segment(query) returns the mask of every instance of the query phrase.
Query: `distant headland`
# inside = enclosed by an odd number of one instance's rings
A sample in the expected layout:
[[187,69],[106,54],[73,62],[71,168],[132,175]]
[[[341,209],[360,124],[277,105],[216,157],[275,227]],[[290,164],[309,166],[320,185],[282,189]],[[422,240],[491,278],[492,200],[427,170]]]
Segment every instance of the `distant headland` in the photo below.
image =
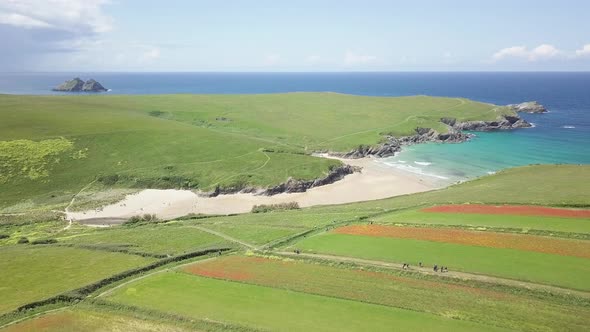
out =
[[93,79],[89,79],[89,80],[85,82],[77,77],[63,83],[56,87],[52,89],[53,91],[70,92],[102,92],[109,91],[104,87],[100,83]]

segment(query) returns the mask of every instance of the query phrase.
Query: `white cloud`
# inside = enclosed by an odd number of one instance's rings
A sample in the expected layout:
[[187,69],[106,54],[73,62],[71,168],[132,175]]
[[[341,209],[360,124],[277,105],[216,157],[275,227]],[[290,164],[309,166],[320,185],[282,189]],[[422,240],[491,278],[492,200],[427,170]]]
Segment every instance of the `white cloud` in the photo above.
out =
[[590,56],[590,44],[587,44],[583,46],[582,49],[576,50],[575,54],[576,54],[577,57],[583,57]]
[[0,12],[0,24],[4,24],[9,25],[20,27],[27,29],[36,28],[46,28],[53,27],[49,23],[32,18],[28,16],[23,15],[16,13],[4,13]]
[[543,44],[538,46],[531,50],[528,49],[524,46],[515,46],[507,48],[502,49],[492,55],[492,61],[499,61],[504,60],[510,58],[518,58],[533,62],[533,61],[552,59],[564,53],[552,45],[548,44]]
[[344,63],[347,65],[356,65],[367,64],[375,62],[377,59],[377,57],[372,55],[368,55],[358,54],[350,50],[345,53],[344,59]]
[[546,44],[542,44],[530,51],[529,58],[527,58],[531,61],[534,61],[553,58],[563,53],[552,45]]
[[528,56],[528,52],[525,46],[515,46],[513,47],[505,48],[500,50],[493,55],[492,58],[497,61],[502,60],[506,58],[512,57],[525,58]]
[[108,4],[109,0],[4,0],[0,2],[0,24],[5,24],[25,28],[50,28],[69,32],[75,34],[83,34],[100,33],[110,30],[112,22],[110,18],[102,12],[103,5]]

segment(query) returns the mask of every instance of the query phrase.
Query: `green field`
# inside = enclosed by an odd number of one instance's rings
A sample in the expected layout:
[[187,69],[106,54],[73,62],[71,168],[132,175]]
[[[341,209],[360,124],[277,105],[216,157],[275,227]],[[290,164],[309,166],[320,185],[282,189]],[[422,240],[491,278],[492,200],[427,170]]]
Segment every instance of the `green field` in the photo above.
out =
[[[134,252],[165,255],[176,255],[185,252],[195,251],[206,248],[213,247],[227,246],[228,242],[218,237],[188,226],[170,224],[172,225],[146,225],[142,226],[125,228],[121,227],[115,228],[97,229],[79,234],[58,238],[60,242],[71,244],[90,246],[100,249],[111,250],[125,249]],[[161,240],[166,238],[166,242]]]
[[[590,208],[590,165],[537,165],[511,169],[443,189],[368,202],[226,216],[188,216],[179,220],[135,223],[100,229],[65,222],[62,213],[68,204],[70,211],[99,208],[141,188],[178,188],[207,191],[216,188],[269,187],[289,179],[316,179],[341,162],[312,156],[315,151],[348,151],[362,145],[377,145],[385,135],[401,136],[414,134],[417,127],[429,127],[445,133],[440,117],[454,117],[460,120],[492,120],[511,111],[503,107],[456,98],[414,97],[367,97],[328,93],[292,93],[260,95],[30,96],[0,95],[0,325],[23,319],[4,331],[259,331],[379,331],[383,330],[474,331],[497,330],[538,331],[585,331],[590,308],[590,259],[575,257],[570,242],[590,241],[590,219],[494,215],[427,213],[420,209],[439,204],[527,204]],[[439,230],[460,234],[450,228],[519,233],[517,241],[528,240],[522,250],[450,243],[439,240]],[[337,234],[331,231],[336,227],[369,223],[414,226],[431,225],[429,240]],[[448,266],[452,273],[434,274],[414,268],[406,272],[396,267],[402,263]],[[549,237],[569,255],[539,253],[535,244],[550,245]],[[72,296],[17,312],[18,307],[64,293]],[[20,238],[58,241],[47,245],[17,244]],[[289,260],[285,248],[308,253]],[[341,261],[327,255],[345,256]],[[70,292],[83,286],[86,291]],[[229,254],[219,247],[232,249]]]
[[168,313],[173,312],[189,317],[198,318],[206,317],[211,320],[240,324],[265,330],[282,331],[307,331],[311,330],[334,331],[346,331],[389,330],[393,328],[402,330],[417,329],[436,331],[502,330],[494,327],[435,316],[413,311],[292,291],[224,281],[200,277],[177,272],[167,272],[143,279],[115,292],[108,299],[117,303],[139,306],[145,308],[154,309]]
[[267,258],[239,256],[230,256],[216,260],[200,262],[184,268],[185,272],[203,276],[214,275],[219,278],[252,284],[326,296],[347,299],[429,313],[438,316],[470,321],[513,329],[521,329],[534,330],[549,327],[556,329],[574,330],[584,326],[584,317],[588,315],[590,309],[544,297],[536,297],[531,294],[514,295],[509,288],[486,288],[479,284],[465,284],[439,278],[417,279],[399,272],[377,272],[360,268],[340,267],[272,257]]
[[512,113],[507,108],[455,98],[439,98],[422,96],[393,98],[356,96],[328,93],[292,93],[264,95],[160,95],[138,96],[28,96],[0,95],[0,175],[0,207],[12,211],[28,210],[43,205],[58,207],[69,201],[72,195],[94,180],[99,179],[90,190],[101,191],[110,188],[185,188],[210,190],[217,186],[226,187],[267,186],[284,182],[290,177],[298,179],[311,179],[319,177],[340,162],[310,156],[311,152],[321,150],[347,151],[362,144],[373,145],[379,142],[384,134],[413,135],[415,127],[431,127],[443,132],[447,129],[439,120],[446,116],[467,120],[475,119],[492,120],[502,114]]
[[64,247],[42,245],[36,246],[16,245],[0,247],[0,300],[0,314],[13,310],[22,305],[47,298],[71,290],[75,289],[123,271],[148,264],[154,260],[137,256]]
[[375,222],[385,224],[407,223],[412,224],[439,225],[452,226],[457,225],[470,227],[483,228],[489,227],[493,228],[512,229],[518,229],[524,232],[532,230],[565,232],[568,233],[590,233],[590,219],[531,216],[495,215],[473,214],[436,213],[428,212],[422,212],[418,210],[411,210],[398,213],[388,214],[372,218]]
[[405,262],[416,266],[420,261],[427,266],[441,265],[448,266],[451,270],[470,272],[548,284],[588,291],[590,290],[590,278],[580,277],[590,275],[590,259],[562,256],[510,249],[493,248],[416,240],[327,233],[309,238],[297,243],[296,247],[308,252],[333,254],[334,255],[401,263]]

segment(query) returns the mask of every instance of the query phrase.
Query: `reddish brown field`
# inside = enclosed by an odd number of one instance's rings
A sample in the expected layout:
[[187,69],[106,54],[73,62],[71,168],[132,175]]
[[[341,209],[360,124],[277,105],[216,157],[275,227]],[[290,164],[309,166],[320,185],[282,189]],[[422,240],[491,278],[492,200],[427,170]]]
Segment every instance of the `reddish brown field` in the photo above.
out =
[[451,213],[484,214],[505,215],[547,216],[552,217],[584,218],[590,218],[590,210],[576,209],[570,209],[543,207],[537,206],[517,206],[505,205],[499,206],[471,204],[465,204],[463,205],[444,205],[427,208],[420,210],[424,212]]
[[501,233],[472,231],[457,229],[414,227],[404,227],[377,225],[354,225],[337,228],[332,232],[341,234],[386,237],[410,239],[478,246],[513,249],[539,252],[543,253],[586,258],[590,258],[590,241],[585,241],[553,238],[537,236]]

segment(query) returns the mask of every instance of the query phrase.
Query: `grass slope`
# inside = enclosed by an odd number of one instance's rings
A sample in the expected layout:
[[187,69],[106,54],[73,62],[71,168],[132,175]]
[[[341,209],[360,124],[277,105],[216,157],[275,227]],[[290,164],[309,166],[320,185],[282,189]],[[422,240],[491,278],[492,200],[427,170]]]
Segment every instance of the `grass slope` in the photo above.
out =
[[293,93],[264,95],[160,95],[138,96],[26,96],[0,95],[0,174],[14,174],[0,179],[0,208],[18,204],[30,208],[40,204],[62,205],[84,186],[99,177],[97,190],[106,187],[131,187],[194,188],[208,190],[216,186],[267,186],[285,181],[289,177],[308,179],[319,177],[340,162],[309,156],[310,151],[325,149],[344,151],[362,144],[374,145],[380,141],[383,134],[410,135],[416,127],[430,127],[445,131],[439,119],[445,115],[462,119],[493,119],[502,114],[511,112],[507,108],[455,98],[439,98],[422,96],[393,98],[356,96],[328,93]]

